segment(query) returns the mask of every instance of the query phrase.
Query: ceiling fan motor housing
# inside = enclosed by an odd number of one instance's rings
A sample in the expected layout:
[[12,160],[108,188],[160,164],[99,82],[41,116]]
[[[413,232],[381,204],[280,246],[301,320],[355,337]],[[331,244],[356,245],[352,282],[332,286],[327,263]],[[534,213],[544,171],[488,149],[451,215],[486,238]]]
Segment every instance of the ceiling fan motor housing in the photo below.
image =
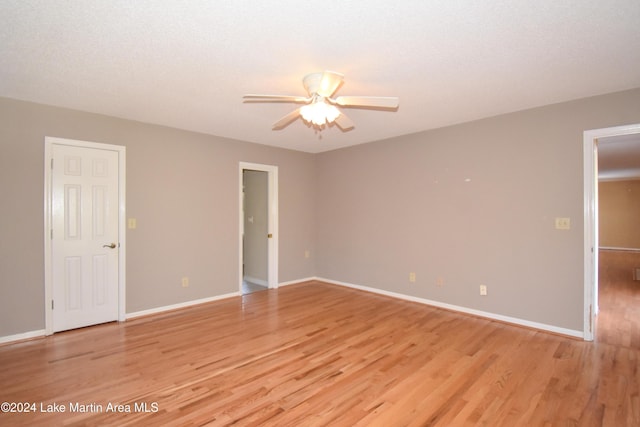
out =
[[[329,71],[319,72],[306,75],[303,79],[303,84],[308,94],[311,96],[317,93],[318,94],[324,97],[330,97],[338,86],[337,82],[341,82],[344,76],[342,74]],[[333,78],[324,80],[330,87],[323,88],[321,85],[323,81],[323,77],[325,74],[334,76]],[[327,93],[329,89],[332,93]]]
[[306,75],[303,79],[303,84],[307,92],[310,96],[317,92],[318,88],[319,88],[323,73],[313,73]]

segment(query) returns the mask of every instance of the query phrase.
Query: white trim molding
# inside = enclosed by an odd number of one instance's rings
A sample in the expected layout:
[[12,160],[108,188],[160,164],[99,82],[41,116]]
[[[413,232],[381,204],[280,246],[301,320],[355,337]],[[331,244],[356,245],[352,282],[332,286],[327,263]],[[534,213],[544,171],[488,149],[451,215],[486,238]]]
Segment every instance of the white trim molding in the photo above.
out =
[[234,292],[232,293],[224,294],[216,296],[169,305],[130,313],[125,316],[127,320],[133,319],[139,317],[162,313],[168,311],[185,308],[191,307],[197,305],[234,297],[241,296],[240,292]]
[[238,270],[239,282],[238,287],[240,294],[242,289],[243,275],[243,238],[244,228],[243,205],[243,170],[251,170],[267,172],[268,176],[268,232],[272,237],[268,239],[268,258],[267,262],[268,268],[268,287],[272,289],[278,287],[278,256],[279,241],[278,226],[279,222],[278,217],[278,166],[244,162],[240,161],[239,166],[238,190],[239,196],[239,252],[238,261],[239,265]]
[[315,280],[322,280],[315,277],[309,277],[307,278],[299,279],[291,281],[283,282],[279,283],[279,287],[292,285],[299,284],[304,283],[302,282],[307,282]]
[[516,325],[554,333],[567,336],[582,338],[583,336],[582,331],[563,328],[555,326],[497,314],[468,308],[436,301],[389,291],[323,278],[315,278],[315,280],[327,283],[352,288],[408,301],[415,302],[452,311],[463,313],[498,321]]
[[[279,283],[280,287],[315,281],[341,286],[422,304],[452,311],[503,322],[515,325],[577,338],[583,338],[583,331],[568,329],[550,325],[473,309],[408,295],[350,283],[315,276]],[[241,292],[234,292],[216,296],[133,312],[126,314],[126,320],[131,320],[136,318],[190,307],[202,304],[240,296]],[[42,337],[46,334],[44,330],[39,330],[4,337],[0,337],[0,344],[34,338]]]
[[43,329],[41,330],[37,330],[13,335],[5,336],[0,337],[0,344],[10,343],[36,338],[41,338],[45,336],[45,330]]
[[597,147],[599,138],[635,134],[640,134],[640,124],[612,127],[583,131],[583,153],[584,221],[584,242],[583,255],[584,277],[584,325],[583,335],[585,341],[593,341],[596,316],[598,312],[598,238],[598,193],[597,189],[598,177],[598,166]]
[[118,217],[119,222],[118,231],[118,240],[119,244],[118,257],[119,268],[118,275],[118,321],[124,321],[126,317],[125,313],[126,303],[126,147],[117,145],[60,138],[46,136],[44,143],[44,263],[45,270],[44,285],[45,299],[44,303],[45,315],[45,335],[53,335],[53,315],[51,304],[53,292],[52,269],[51,259],[52,253],[52,247],[50,230],[52,229],[52,209],[51,204],[52,184],[51,161],[53,157],[53,145],[64,145],[114,151],[118,153],[119,173]]

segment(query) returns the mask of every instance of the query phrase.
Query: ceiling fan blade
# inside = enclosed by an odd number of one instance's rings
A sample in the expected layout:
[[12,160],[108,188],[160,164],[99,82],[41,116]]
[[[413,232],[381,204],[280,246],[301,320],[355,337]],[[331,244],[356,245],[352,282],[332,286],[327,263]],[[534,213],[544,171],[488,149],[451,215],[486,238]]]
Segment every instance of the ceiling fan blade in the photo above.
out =
[[324,71],[322,74],[321,80],[317,90],[317,94],[323,97],[329,97],[336,91],[343,81],[344,75],[336,72],[330,71]]
[[340,114],[335,120],[335,122],[343,131],[348,130],[354,128],[354,124],[348,116],[347,116],[342,112],[340,112]]
[[294,110],[285,116],[275,123],[274,124],[272,128],[274,130],[281,130],[295,120],[300,116],[300,108],[299,108],[295,110]]
[[300,96],[275,95],[249,94],[243,96],[246,102],[287,102],[302,103],[306,103],[310,102],[313,98],[309,98]]
[[383,97],[361,96],[341,96],[332,101],[336,104],[343,106],[366,107],[391,108],[397,108],[399,104],[399,98],[395,97]]

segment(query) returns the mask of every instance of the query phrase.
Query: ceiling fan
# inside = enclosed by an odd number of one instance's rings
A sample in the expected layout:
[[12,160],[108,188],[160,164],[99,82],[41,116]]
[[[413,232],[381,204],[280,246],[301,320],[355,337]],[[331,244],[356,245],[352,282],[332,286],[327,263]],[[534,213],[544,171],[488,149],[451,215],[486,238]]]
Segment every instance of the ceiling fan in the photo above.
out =
[[353,122],[336,106],[347,107],[393,110],[398,109],[399,101],[397,97],[346,96],[331,97],[343,83],[344,75],[333,71],[325,71],[309,74],[303,78],[303,84],[309,96],[270,95],[254,94],[243,95],[245,102],[288,102],[305,104],[278,120],[273,126],[273,130],[281,130],[299,117],[311,125],[319,129],[326,125],[335,122],[344,132],[354,127]]

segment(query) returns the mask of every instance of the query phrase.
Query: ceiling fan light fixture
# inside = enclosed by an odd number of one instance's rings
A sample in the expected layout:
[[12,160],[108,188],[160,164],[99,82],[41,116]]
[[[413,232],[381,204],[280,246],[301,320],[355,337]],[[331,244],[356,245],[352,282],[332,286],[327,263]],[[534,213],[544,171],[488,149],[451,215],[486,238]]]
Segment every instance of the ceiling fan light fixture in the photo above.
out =
[[397,111],[399,101],[398,97],[356,96],[339,96],[334,98],[334,93],[339,89],[343,82],[344,75],[331,71],[307,74],[302,80],[309,97],[286,95],[249,94],[243,96],[246,102],[288,102],[305,104],[289,113],[274,123],[272,130],[281,130],[300,117],[310,127],[314,127],[316,131],[321,130],[327,125],[335,123],[339,129],[345,132],[354,128],[354,123],[337,107],[364,108]]
[[300,108],[300,113],[303,119],[307,122],[317,126],[322,126],[331,123],[337,119],[340,114],[340,112],[335,106],[328,104],[323,100],[321,100],[304,106]]

